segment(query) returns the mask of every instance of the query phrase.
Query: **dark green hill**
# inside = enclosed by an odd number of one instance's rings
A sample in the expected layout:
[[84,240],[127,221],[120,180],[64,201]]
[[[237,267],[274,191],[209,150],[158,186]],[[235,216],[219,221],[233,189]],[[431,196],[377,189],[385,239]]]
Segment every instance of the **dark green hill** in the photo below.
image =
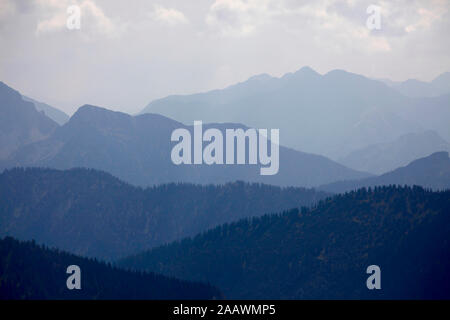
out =
[[36,169],[14,169],[5,171],[0,177],[0,236],[9,235],[22,240],[34,239],[41,243],[86,256],[108,259],[115,259],[172,241],[196,234],[218,225],[247,217],[260,215],[301,206],[308,206],[326,197],[327,193],[301,188],[282,188],[259,184],[251,184],[239,182],[216,186],[206,186],[186,184],[171,184],[143,189],[129,185],[106,173],[88,169],[74,169],[65,171]]
[[[224,225],[190,239],[166,245],[121,261],[120,266],[157,272],[190,280],[207,281],[219,287],[227,298],[264,299],[383,299],[450,298],[450,192],[431,192],[418,187],[406,187],[384,186],[371,190],[364,189],[327,199],[312,209],[293,210],[279,215],[271,215]],[[369,265],[378,265],[381,269],[381,290],[368,290],[366,286],[367,275],[366,270]]]
[[[50,249],[37,245],[33,242],[21,242],[8,237],[0,240],[0,300],[11,299],[158,299],[207,299],[220,298],[221,294],[218,290],[208,285],[177,280],[150,273],[131,272],[118,269],[102,262],[77,256],[54,249]],[[81,268],[81,290],[67,290],[66,282],[70,274],[66,274],[67,266],[76,265]]]

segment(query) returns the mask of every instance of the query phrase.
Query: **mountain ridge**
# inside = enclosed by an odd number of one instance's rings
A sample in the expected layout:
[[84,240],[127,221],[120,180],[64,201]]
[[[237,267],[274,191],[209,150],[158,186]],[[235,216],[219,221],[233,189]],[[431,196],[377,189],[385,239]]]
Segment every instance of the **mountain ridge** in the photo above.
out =
[[[342,179],[359,178],[370,176],[369,174],[350,169],[323,156],[305,153],[280,146],[280,168],[278,174],[271,176],[260,176],[259,165],[178,165],[172,164],[171,151],[173,143],[169,140],[174,129],[184,128],[193,134],[193,126],[187,126],[164,116],[155,114],[134,116],[90,105],[81,106],[66,124],[60,127],[47,139],[21,148],[10,157],[4,167],[28,166],[47,167],[59,169],[67,169],[75,167],[87,167],[106,171],[134,185],[146,186],[168,182],[215,183],[223,183],[238,180],[266,183],[283,186],[300,186],[311,187]],[[248,129],[248,126],[232,123],[211,123],[203,125],[204,129],[217,128],[223,133],[228,129]]]
[[244,218],[299,206],[308,206],[328,196],[328,193],[311,189],[287,187],[283,188],[268,185],[237,182],[221,185],[165,184],[144,189],[126,183],[106,172],[80,168],[62,171],[51,169],[29,168],[16,168],[0,173],[0,236],[12,236],[21,240],[35,240],[73,253],[110,260],[185,237],[194,235],[217,225]]
[[59,125],[54,121],[42,113],[37,111],[33,103],[25,101],[22,97],[19,92],[8,86],[4,83],[0,81],[0,160],[6,159],[14,152],[23,146],[46,138],[52,134]]
[[[246,81],[220,89],[189,95],[174,95],[151,101],[140,113],[152,112],[161,114],[186,124],[196,120],[207,122],[231,122],[244,123],[251,127],[262,127],[279,128],[284,134],[281,138],[281,144],[297,150],[320,154],[336,159],[367,145],[387,142],[404,134],[426,130],[435,130],[446,139],[450,139],[450,133],[444,124],[439,122],[434,126],[432,121],[422,121],[421,117],[415,117],[414,114],[422,112],[431,105],[442,107],[450,102],[450,97],[444,97],[444,100],[424,100],[407,97],[381,81],[370,79],[360,75],[342,70],[333,70],[323,75],[319,74],[307,66],[293,73],[288,73],[280,77],[265,76],[263,81],[259,81],[252,77]],[[442,108],[435,108],[435,112],[427,117],[438,118]],[[366,126],[356,125],[363,120]],[[409,107],[416,104],[418,110]]]
[[407,165],[381,175],[358,180],[341,181],[319,187],[318,189],[330,192],[338,193],[353,190],[364,187],[370,187],[395,184],[398,185],[419,185],[426,188],[430,188],[436,190],[441,190],[450,189],[450,160],[448,151],[436,152],[428,156],[414,160]]
[[[450,278],[448,274],[450,245],[448,239],[450,228],[450,217],[447,212],[450,205],[450,192],[432,192],[419,187],[382,186],[369,189],[365,188],[328,198],[310,209],[306,208],[244,220],[220,226],[196,236],[155,248],[118,261],[118,265],[136,270],[146,270],[197,281],[207,281],[220,287],[225,295],[232,299],[448,299],[450,292]],[[365,270],[371,265],[378,265],[381,271],[381,290],[368,290],[366,286],[368,275]]]

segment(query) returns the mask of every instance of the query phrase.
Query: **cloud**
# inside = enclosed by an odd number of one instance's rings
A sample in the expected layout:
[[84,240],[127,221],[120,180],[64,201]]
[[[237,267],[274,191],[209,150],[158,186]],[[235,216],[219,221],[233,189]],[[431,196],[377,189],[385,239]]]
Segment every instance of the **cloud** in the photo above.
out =
[[165,23],[169,25],[172,25],[185,24],[189,22],[185,15],[180,11],[172,8],[166,8],[162,6],[158,5],[155,5],[154,11],[150,15],[157,21]]
[[252,34],[260,26],[266,23],[274,16],[280,14],[280,8],[277,3],[271,0],[216,0],[211,6],[206,17],[206,22],[209,26],[218,30],[224,35],[240,36],[244,36]]
[[[136,111],[150,100],[177,93],[192,93],[226,86],[263,72],[278,76],[295,70],[304,65],[309,65],[321,73],[337,68],[378,78],[391,78],[396,81],[414,78],[429,80],[450,69],[450,41],[448,35],[450,24],[450,0],[204,0],[200,1],[168,0],[0,0],[0,78],[27,94],[70,111],[86,102]],[[381,7],[381,30],[370,30],[366,27],[367,7],[372,3]],[[67,30],[67,8],[71,5],[79,5],[81,9],[81,30]]]

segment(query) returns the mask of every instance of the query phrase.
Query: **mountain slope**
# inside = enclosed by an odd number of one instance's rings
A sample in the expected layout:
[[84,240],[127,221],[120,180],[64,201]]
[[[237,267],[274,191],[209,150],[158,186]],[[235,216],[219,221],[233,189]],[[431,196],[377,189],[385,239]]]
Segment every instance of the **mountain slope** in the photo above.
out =
[[23,100],[19,93],[2,82],[0,82],[0,160],[6,158],[20,147],[29,143],[44,139],[50,135],[58,126],[54,121],[37,111],[32,103]]
[[355,151],[338,161],[351,168],[376,174],[380,174],[388,172],[405,165],[416,159],[427,156],[438,151],[450,151],[450,144],[439,136],[435,131],[426,131],[418,133],[411,133],[401,136],[397,139],[388,143],[372,145]]
[[[280,78],[275,78],[265,75],[251,78],[247,81],[224,89],[197,94],[181,96],[173,96],[153,101],[141,111],[161,114],[185,123],[190,123],[194,120],[202,120],[206,122],[233,122],[244,123],[255,128],[279,128],[281,133],[280,140],[282,145],[309,152],[325,155],[334,159],[344,156],[350,152],[371,144],[388,142],[403,134],[430,129],[436,130],[446,139],[450,136],[441,134],[441,128],[423,126],[419,118],[405,119],[404,115],[408,114],[409,108],[415,100],[405,96],[379,81],[373,80],[341,70],[334,70],[324,75],[320,75],[310,68],[306,67],[294,73],[287,74]],[[432,116],[438,118],[438,113]]]
[[394,184],[399,185],[417,185],[438,190],[443,189],[450,189],[450,161],[448,152],[436,152],[429,156],[413,161],[406,166],[397,169],[379,176],[358,180],[354,180],[338,182],[319,187],[322,190],[339,193],[364,187],[369,187]]
[[[302,209],[300,213],[296,210],[277,215],[271,215],[221,226],[215,229],[192,238],[160,247],[120,261],[118,265],[135,269],[156,271],[168,275],[209,282],[220,287],[226,297],[232,299],[430,299],[450,299],[450,278],[448,271],[450,264],[450,244],[448,237],[450,230],[450,192],[434,193],[418,188],[379,187],[374,190],[361,189],[356,192],[336,196],[321,203],[312,210]],[[381,267],[381,290],[370,290],[366,289],[367,267],[374,264]]]
[[[186,182],[206,184],[210,183],[214,184],[240,180],[265,183],[283,186],[302,186],[309,187],[346,179],[355,179],[369,176],[370,175],[352,170],[321,156],[296,151],[280,146],[279,171],[275,176],[260,176],[260,165],[176,165],[171,162],[171,150],[176,143],[171,142],[171,134],[175,129],[184,128],[190,131],[193,137],[193,126],[185,126],[180,123],[159,115],[146,114],[135,117],[122,113],[87,105],[80,108],[65,125],[57,129],[52,136],[45,140],[22,148],[10,157],[7,167],[22,166],[34,166],[67,169],[75,167],[87,167],[106,171],[132,184],[143,186],[172,182]],[[225,129],[247,128],[238,124],[210,124],[203,126],[205,131],[208,128],[218,128],[224,135]]]
[[[137,273],[121,270],[101,262],[84,258],[60,251],[39,246],[32,242],[20,242],[12,238],[0,239],[0,300],[37,299],[41,300],[70,299],[93,299],[97,300],[108,299],[153,299],[207,299],[220,298],[221,294],[218,290],[210,286],[198,283],[190,283],[153,274]],[[66,281],[70,274],[66,274],[66,268],[71,265],[76,265],[80,267],[81,273],[81,290],[67,290]]]
[[64,171],[34,168],[9,170],[0,175],[0,236],[9,235],[22,240],[34,239],[41,243],[86,256],[108,259],[114,259],[201,232],[223,223],[285,209],[310,205],[325,197],[329,194],[301,188],[284,188],[239,182],[218,186],[205,186],[185,184],[172,184],[143,189],[131,186],[106,173],[88,169],[75,169]]
[[32,102],[35,106],[35,108],[39,111],[43,111],[45,114],[47,116],[56,122],[60,125],[62,125],[68,121],[70,117],[67,114],[60,110],[47,104],[40,102],[25,96],[21,97],[26,101]]
[[415,98],[422,97],[435,97],[450,94],[450,72],[445,72],[434,79],[430,82],[421,81],[414,79],[410,79],[403,82],[395,82],[387,80],[380,80],[388,85],[397,90],[402,94],[406,96]]

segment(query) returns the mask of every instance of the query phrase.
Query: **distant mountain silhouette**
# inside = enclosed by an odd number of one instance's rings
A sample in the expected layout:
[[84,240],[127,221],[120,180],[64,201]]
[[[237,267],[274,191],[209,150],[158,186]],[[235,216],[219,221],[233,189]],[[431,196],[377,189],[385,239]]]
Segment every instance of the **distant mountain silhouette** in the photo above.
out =
[[239,182],[218,186],[205,186],[186,184],[170,184],[144,189],[131,186],[108,174],[90,169],[75,169],[64,171],[45,169],[29,168],[8,170],[0,175],[0,236],[9,235],[22,240],[34,239],[41,243],[86,256],[107,259],[114,259],[188,236],[192,236],[220,224],[290,208],[312,205],[330,194],[302,188],[281,188],[272,186]]
[[57,123],[36,110],[33,104],[22,99],[21,94],[0,81],[0,160],[6,158],[20,147],[29,143],[41,140],[47,137],[58,127]]
[[[262,75],[223,89],[189,95],[175,95],[153,101],[143,109],[142,113],[150,112],[164,115],[184,123],[190,123],[194,120],[202,120],[206,122],[239,122],[252,127],[279,128],[281,144],[295,149],[324,155],[336,159],[342,157],[355,150],[374,144],[389,142],[404,134],[429,130],[435,130],[445,139],[450,140],[450,131],[444,123],[440,123],[440,118],[449,122],[447,109],[450,104],[450,97],[444,97],[443,101],[435,100],[416,100],[401,94],[396,90],[379,81],[369,79],[363,76],[339,70],[331,71],[324,75],[320,75],[310,68],[306,67],[294,73],[290,73],[278,78]],[[428,118],[438,120],[435,126],[433,121],[414,116],[428,111]]]
[[405,165],[416,159],[427,156],[438,151],[450,151],[450,144],[439,136],[435,131],[426,131],[418,133],[410,133],[402,136],[391,142],[382,144],[371,145],[359,150],[354,151],[345,157],[339,160],[339,162],[351,168],[376,174],[380,174],[388,172]]
[[[166,299],[205,299],[222,298],[221,294],[217,289],[205,284],[187,282],[165,277],[151,273],[137,273],[118,269],[108,264],[94,260],[84,258],[54,249],[50,249],[37,245],[33,242],[20,242],[12,238],[8,237],[0,240],[0,300],[29,300],[92,299],[99,300],[108,299],[135,300],[149,299],[153,300]],[[68,290],[66,284],[67,278],[71,275],[66,273],[67,267],[71,265],[76,265],[80,267],[81,273],[81,290]]]
[[[370,190],[364,189],[327,199],[312,209],[293,210],[279,215],[270,215],[221,226],[195,237],[160,247],[120,261],[119,266],[141,270],[146,270],[197,281],[207,281],[220,287],[226,297],[232,299],[450,299],[450,243],[447,238],[450,233],[450,191],[435,193],[419,188],[383,187]],[[368,290],[365,283],[369,276],[366,272],[369,265],[378,265],[381,271],[381,290]]]
[[379,176],[358,180],[337,182],[322,186],[319,189],[331,192],[343,192],[357,189],[363,187],[369,187],[394,184],[399,185],[419,185],[425,187],[439,190],[444,189],[450,189],[450,161],[448,152],[436,152],[429,156],[413,161],[406,166],[397,169]]
[[60,110],[56,108],[42,102],[40,102],[25,96],[21,97],[26,101],[32,102],[35,106],[35,107],[38,111],[42,111],[50,118],[56,122],[60,125],[62,125],[68,121],[70,117],[67,114]]
[[427,82],[414,79],[410,79],[403,82],[396,82],[385,79],[380,80],[382,81],[406,96],[415,98],[420,97],[435,97],[450,94],[450,72],[445,72],[437,77],[433,80],[431,82]]
[[[363,178],[371,175],[349,169],[322,156],[304,153],[280,146],[280,162],[278,174],[270,176],[260,176],[260,165],[174,165],[171,159],[171,149],[176,144],[170,141],[171,133],[178,128],[185,128],[193,132],[193,126],[187,126],[160,115],[146,114],[134,117],[127,114],[92,106],[86,105],[78,110],[65,125],[57,129],[48,139],[25,146],[12,155],[5,167],[24,166],[35,166],[62,169],[77,167],[87,167],[106,171],[132,184],[143,186],[170,182],[215,183],[222,183],[240,180],[265,183],[283,186],[301,186],[310,187],[341,180]],[[224,133],[226,128],[247,128],[239,124],[210,124],[204,126],[204,130],[211,127],[219,129]]]

